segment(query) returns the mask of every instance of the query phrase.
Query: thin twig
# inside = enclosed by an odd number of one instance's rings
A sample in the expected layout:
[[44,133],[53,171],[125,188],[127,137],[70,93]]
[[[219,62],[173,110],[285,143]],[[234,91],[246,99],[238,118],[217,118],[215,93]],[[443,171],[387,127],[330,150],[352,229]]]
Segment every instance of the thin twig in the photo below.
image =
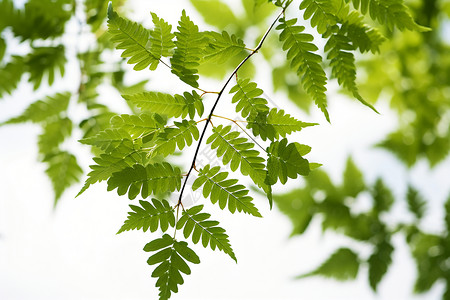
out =
[[278,20],[282,15],[286,8],[285,6],[280,13],[275,19],[265,33],[257,46],[246,58],[244,58],[231,74],[228,78],[220,91],[210,112],[198,142],[191,165],[181,189],[177,205],[182,205],[182,198],[189,176],[191,172],[194,168],[197,157],[199,153],[199,150],[206,132],[208,125],[211,121],[212,116],[215,109],[221,97],[227,86],[231,80],[237,73],[242,66],[261,48],[268,35]]

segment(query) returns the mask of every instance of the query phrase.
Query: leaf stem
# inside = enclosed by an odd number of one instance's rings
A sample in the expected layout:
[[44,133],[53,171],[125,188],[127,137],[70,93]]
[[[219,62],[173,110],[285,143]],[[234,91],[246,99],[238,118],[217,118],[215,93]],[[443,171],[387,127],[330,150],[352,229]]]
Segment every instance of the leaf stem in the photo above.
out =
[[[255,138],[246,131],[242,126],[237,123],[238,122],[237,120],[229,119],[230,118],[214,115],[212,116],[222,118],[228,120],[232,122],[240,128],[251,140],[265,152],[267,153],[267,151],[257,142]],[[242,122],[247,122],[245,121],[239,121]]]

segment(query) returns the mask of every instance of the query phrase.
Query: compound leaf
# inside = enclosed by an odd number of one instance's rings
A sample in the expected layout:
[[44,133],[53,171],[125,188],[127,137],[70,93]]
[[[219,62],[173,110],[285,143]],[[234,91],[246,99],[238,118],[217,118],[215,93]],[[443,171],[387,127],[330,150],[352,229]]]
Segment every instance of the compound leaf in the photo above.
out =
[[150,265],[159,264],[152,273],[152,277],[158,278],[156,285],[159,289],[159,300],[166,300],[170,298],[172,292],[177,293],[179,285],[184,283],[181,273],[188,275],[192,272],[191,271],[185,260],[195,264],[201,263],[195,252],[188,247],[186,242],[179,242],[175,240],[167,234],[164,234],[163,237],[152,241],[144,246],[144,251],[149,252],[159,251],[150,257],[146,262]]
[[157,92],[146,92],[130,95],[122,95],[123,98],[137,106],[143,110],[147,110],[153,113],[165,115],[168,117],[180,117],[185,118],[188,114],[191,119],[194,118],[196,111],[199,116],[202,116],[204,109],[203,103],[201,97],[194,91],[191,93],[185,92],[183,96],[177,94],[173,95]]
[[282,30],[279,37],[280,41],[283,42],[283,50],[287,51],[287,59],[291,61],[290,66],[297,71],[298,76],[301,76],[303,87],[308,94],[313,98],[316,104],[324,114],[327,120],[329,121],[329,115],[327,110],[326,85],[327,78],[322,66],[321,67],[322,60],[321,56],[313,52],[318,50],[317,46],[310,42],[313,40],[313,36],[303,32],[305,28],[304,26],[296,26],[297,19],[286,20],[285,18],[280,18],[280,23],[277,27],[278,30]]
[[160,164],[157,163],[144,166],[140,164],[136,164],[131,167],[127,167],[117,172],[113,173],[107,182],[108,186],[106,190],[110,191],[117,188],[118,195],[123,195],[128,192],[129,199],[134,199],[140,193],[143,198],[147,198],[149,195],[154,194],[163,193],[168,191],[172,192],[180,189],[182,176],[179,168],[171,166],[168,162],[164,162]]
[[206,41],[205,36],[198,31],[198,26],[195,25],[186,14],[185,10],[183,10],[182,15],[177,28],[179,32],[175,32],[176,38],[175,44],[176,46],[173,56],[171,59],[172,69],[172,73],[178,76],[181,80],[195,88],[199,86],[197,81],[199,77],[197,68],[199,66],[199,62],[203,56],[203,51]]
[[174,210],[166,200],[152,199],[152,203],[142,200],[139,201],[141,206],[131,205],[129,206],[133,211],[128,213],[128,217],[120,229],[117,234],[130,230],[141,229],[145,232],[149,230],[154,233],[159,227],[164,233],[170,227],[175,227],[175,217]]
[[135,64],[133,70],[142,70],[150,66],[150,70],[155,70],[159,63],[159,58],[154,56],[154,55],[147,46],[150,38],[150,31],[139,24],[121,17],[114,11],[111,4],[108,5],[108,30],[112,36],[111,41],[117,44],[115,49],[123,49],[124,51],[121,56],[125,58],[129,57],[128,64]]
[[220,222],[209,220],[211,215],[207,213],[200,213],[204,205],[199,205],[183,211],[183,215],[179,220],[177,224],[177,230],[183,229],[183,234],[185,238],[192,236],[192,241],[196,244],[201,240],[202,244],[205,248],[209,245],[212,250],[218,249],[229,255],[233,260],[237,261],[236,257],[231,247],[228,237],[223,228],[217,226]]
[[250,192],[241,184],[237,184],[239,180],[233,179],[227,179],[228,175],[228,172],[219,172],[220,168],[219,166],[211,168],[210,165],[207,165],[199,170],[199,174],[192,187],[195,192],[201,186],[203,190],[203,195],[206,199],[208,196],[213,204],[218,203],[221,209],[224,209],[227,205],[230,212],[234,213],[235,211],[247,213],[258,217],[262,217],[258,210],[252,202],[253,198],[247,194]]

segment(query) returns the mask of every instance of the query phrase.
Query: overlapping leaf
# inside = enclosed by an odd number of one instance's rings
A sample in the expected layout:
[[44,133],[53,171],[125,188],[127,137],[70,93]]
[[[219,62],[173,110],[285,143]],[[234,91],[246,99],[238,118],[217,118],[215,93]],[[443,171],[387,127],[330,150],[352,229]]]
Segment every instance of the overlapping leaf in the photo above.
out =
[[132,138],[128,132],[124,130],[120,129],[107,129],[100,132],[94,136],[86,138],[79,140],[80,143],[95,146],[106,152],[110,152],[122,143],[123,140],[131,140]]
[[175,217],[174,210],[169,203],[165,200],[152,199],[152,203],[142,200],[139,201],[141,206],[130,205],[130,207],[133,211],[128,213],[128,217],[120,229],[116,234],[131,230],[138,230],[142,229],[145,233],[148,230],[155,232],[159,227],[164,233],[170,227],[175,227]]
[[197,80],[199,79],[197,67],[199,66],[199,62],[203,56],[204,49],[207,39],[199,32],[198,28],[190,19],[183,10],[182,15],[177,28],[179,32],[175,32],[176,38],[175,44],[176,46],[172,59],[171,57],[172,72],[176,75],[183,81],[193,87],[199,87]]
[[143,110],[168,116],[169,117],[179,117],[186,118],[187,114],[191,119],[194,118],[196,111],[199,116],[203,115],[204,109],[201,97],[194,91],[191,93],[186,92],[182,95],[177,94],[173,95],[157,92],[146,92],[130,95],[122,95],[125,100],[129,101]]
[[151,140],[150,135],[162,129],[166,124],[166,120],[157,114],[143,113],[139,115],[130,115],[126,114],[118,115],[114,116],[110,121],[112,127],[118,129],[122,129],[126,131],[134,138],[143,137],[147,137],[147,140]]
[[159,58],[154,56],[154,55],[147,46],[150,38],[150,31],[139,24],[121,17],[114,11],[111,4],[108,7],[108,28],[111,35],[111,41],[117,44],[116,49],[125,49],[121,57],[129,57],[128,64],[135,64],[134,70],[142,70],[150,66],[150,70],[155,70],[159,63]]
[[84,185],[80,191],[77,196],[83,193],[89,186],[93,184],[110,178],[113,173],[120,171],[128,167],[133,165],[137,162],[143,161],[141,155],[140,157],[139,151],[135,149],[133,142],[130,140],[124,140],[117,147],[111,150],[111,152],[102,154],[98,157],[93,158],[96,164],[94,165],[89,165],[92,171],[88,173],[88,177]]
[[233,260],[237,261],[236,257],[231,247],[228,237],[224,229],[218,226],[220,222],[209,220],[211,215],[207,213],[201,212],[203,208],[203,205],[199,205],[183,211],[183,215],[179,220],[177,224],[177,230],[183,229],[183,234],[185,238],[192,236],[192,241],[196,244],[201,240],[202,244],[205,248],[209,245],[212,250],[218,249],[229,255]]
[[119,195],[124,195],[128,193],[128,199],[134,199],[140,193],[143,198],[147,198],[149,195],[175,191],[180,189],[181,185],[181,173],[179,167],[174,167],[166,162],[160,163],[162,164],[157,163],[144,166],[140,164],[135,164],[131,167],[127,167],[119,171],[112,174],[108,180],[108,191],[116,189]]
[[204,168],[200,169],[198,177],[193,184],[191,188],[195,191],[202,186],[202,193],[205,198],[210,197],[212,204],[218,203],[221,209],[224,209],[227,205],[230,212],[234,213],[235,211],[247,213],[258,217],[262,216],[252,202],[253,198],[247,194],[250,192],[241,184],[237,184],[239,180],[233,179],[227,179],[228,175],[228,172],[219,172],[220,167],[218,166],[212,168],[207,164]]
[[174,122],[175,127],[169,127],[164,129],[157,137],[155,141],[155,145],[150,148],[146,149],[147,153],[147,157],[151,158],[157,155],[167,156],[173,154],[176,148],[180,150],[184,149],[185,145],[190,146],[194,140],[198,140],[199,136],[199,132],[196,125],[197,123],[191,120],[190,121],[184,120],[181,122]]
[[151,13],[153,23],[155,27],[153,31],[150,32],[150,50],[153,56],[158,60],[162,57],[168,57],[172,55],[172,49],[176,46],[172,40],[176,36],[171,32],[172,26],[166,22],[161,18],[158,17],[155,13]]
[[34,47],[32,52],[25,57],[25,62],[28,70],[30,74],[29,81],[33,83],[33,86],[36,90],[40,85],[45,74],[48,80],[48,84],[51,85],[53,84],[55,77],[55,69],[58,69],[61,75],[64,76],[65,69],[65,65],[67,61],[65,57],[65,49],[63,45],[59,45],[55,47]]
[[267,163],[268,176],[267,177],[268,184],[272,185],[276,183],[279,179],[282,184],[286,183],[288,177],[294,179],[299,175],[305,176],[309,174],[310,170],[308,160],[304,159],[303,155],[309,153],[311,147],[294,142],[289,144],[286,138],[285,138],[280,141],[276,141],[271,143],[267,150],[269,157]]
[[209,45],[205,50],[204,60],[207,61],[220,64],[224,63],[235,56],[239,55],[245,48],[245,44],[242,40],[237,38],[234,34],[230,35],[227,31],[223,31],[222,34],[212,31],[207,33],[207,35],[210,39]]
[[283,41],[283,50],[287,51],[287,59],[291,61],[290,66],[297,71],[298,76],[301,76],[302,84],[305,90],[314,100],[316,104],[324,114],[327,120],[329,121],[329,117],[327,109],[326,88],[326,75],[321,64],[322,60],[321,56],[315,53],[318,49],[316,45],[310,42],[313,40],[313,36],[304,32],[305,26],[296,26],[297,19],[286,20],[285,18],[281,18],[277,29],[281,31],[279,38],[282,43]]
[[300,121],[289,115],[284,112],[284,110],[279,110],[273,107],[268,114],[264,113],[259,113],[254,117],[247,119],[247,128],[250,128],[255,136],[260,136],[262,140],[268,139],[272,141],[279,139],[280,136],[284,138],[289,134],[293,132],[302,130],[303,128],[311,126],[318,125],[317,123],[309,123]]
[[351,0],[355,8],[360,10],[362,14],[367,14],[369,12],[370,17],[381,24],[385,24],[391,31],[395,27],[402,31],[406,29],[409,30],[413,30],[422,32],[430,29],[417,24],[412,17],[408,9],[405,5],[403,0]]
[[328,53],[327,57],[330,61],[330,65],[332,69],[332,76],[337,78],[339,84],[350,91],[355,98],[365,105],[369,107],[376,112],[376,109],[366,101],[361,96],[356,85],[356,70],[354,54],[351,52],[356,49],[351,43],[351,41],[343,32],[339,31],[338,33],[331,36],[325,46],[325,49]]
[[222,161],[225,165],[229,164],[232,171],[236,171],[240,167],[240,172],[244,175],[249,175],[256,184],[261,187],[261,186],[265,185],[266,172],[264,163],[265,159],[259,156],[259,151],[254,149],[254,144],[249,142],[246,138],[241,137],[238,131],[231,131],[231,126],[224,127],[220,125],[217,127],[213,128],[213,134],[208,139],[206,143],[211,145],[211,149],[217,149],[217,156],[222,157]]
[[337,22],[336,12],[337,12],[336,6],[342,3],[343,0],[303,0],[300,5],[300,9],[305,11],[303,13],[304,20],[310,19],[311,27],[317,27],[317,31],[320,35],[326,32],[328,28],[336,24]]
[[159,300],[166,300],[170,298],[172,292],[177,293],[179,285],[184,283],[181,273],[188,275],[192,272],[186,262],[187,261],[196,264],[200,263],[200,260],[193,250],[188,247],[186,242],[179,242],[175,240],[166,233],[163,237],[152,241],[145,245],[144,251],[149,252],[159,251],[153,255],[146,261],[150,265],[159,264],[153,272],[151,277],[158,278],[156,285],[159,289]]

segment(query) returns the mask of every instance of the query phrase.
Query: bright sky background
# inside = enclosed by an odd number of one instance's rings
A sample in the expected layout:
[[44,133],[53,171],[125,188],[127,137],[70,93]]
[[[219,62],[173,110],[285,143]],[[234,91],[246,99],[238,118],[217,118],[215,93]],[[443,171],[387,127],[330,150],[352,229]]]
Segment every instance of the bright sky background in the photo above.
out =
[[[157,293],[151,273],[153,269],[145,263],[149,255],[141,250],[145,244],[158,235],[136,231],[115,235],[127,215],[129,200],[112,192],[106,192],[106,183],[95,184],[81,196],[74,199],[82,183],[66,191],[57,208],[53,210],[53,192],[49,181],[44,174],[45,166],[37,162],[37,126],[27,124],[0,128],[0,300],[121,300],[156,299]],[[318,278],[293,280],[294,276],[311,270],[340,246],[355,245],[350,240],[328,233],[322,235],[317,222],[302,236],[289,239],[291,228],[289,220],[276,210],[269,211],[266,200],[257,198],[256,203],[265,218],[260,219],[238,214],[232,215],[209,205],[208,209],[227,231],[238,260],[238,265],[221,252],[213,252],[198,245],[190,245],[199,254],[202,264],[191,267],[193,273],[186,277],[179,293],[172,296],[173,300],[230,299],[318,299],[384,299],[439,299],[442,292],[442,285],[437,285],[425,297],[411,296],[416,270],[406,246],[401,239],[395,239],[394,263],[380,285],[378,295],[373,294],[368,285],[366,268],[362,266],[357,281],[344,283]],[[384,103],[378,104],[379,116],[355,101],[347,100],[333,93],[329,97],[332,125],[328,124],[317,110],[310,116],[305,116],[292,105],[268,89],[264,90],[274,102],[280,101],[286,110],[308,121],[319,121],[322,125],[306,129],[297,136],[299,142],[312,146],[310,160],[323,163],[335,182],[339,182],[347,156],[351,153],[358,166],[364,170],[367,182],[373,182],[377,176],[382,176],[398,197],[403,197],[407,182],[417,185],[428,200],[430,214],[425,221],[426,229],[439,230],[442,224],[442,204],[449,192],[450,160],[431,171],[425,162],[420,162],[410,173],[388,153],[370,147],[396,126],[396,119]],[[150,22],[150,10],[172,23],[176,23],[185,1],[170,2],[162,1],[132,1],[135,12],[132,19]],[[46,93],[45,89],[34,95],[29,85],[23,84],[17,93],[0,101],[0,122],[21,113],[26,106]],[[151,77],[150,87],[162,90],[174,88],[168,72],[163,76]],[[88,149],[71,142],[67,146],[82,153],[81,163],[86,173],[90,159]],[[407,218],[404,212],[405,203],[397,202],[393,219]],[[103,102],[118,101],[117,95],[105,90],[102,94]],[[58,90],[68,88],[74,90],[73,80],[66,79]],[[257,80],[260,86],[269,86],[266,79],[259,73]],[[74,65],[65,71],[70,79],[71,74],[78,74]],[[198,15],[191,9],[187,12],[200,25]],[[73,111],[74,119],[80,119],[83,112]],[[359,247],[363,254],[369,254],[368,248]],[[222,107],[221,114],[234,112]],[[219,87],[221,83],[208,82],[208,85]]]

